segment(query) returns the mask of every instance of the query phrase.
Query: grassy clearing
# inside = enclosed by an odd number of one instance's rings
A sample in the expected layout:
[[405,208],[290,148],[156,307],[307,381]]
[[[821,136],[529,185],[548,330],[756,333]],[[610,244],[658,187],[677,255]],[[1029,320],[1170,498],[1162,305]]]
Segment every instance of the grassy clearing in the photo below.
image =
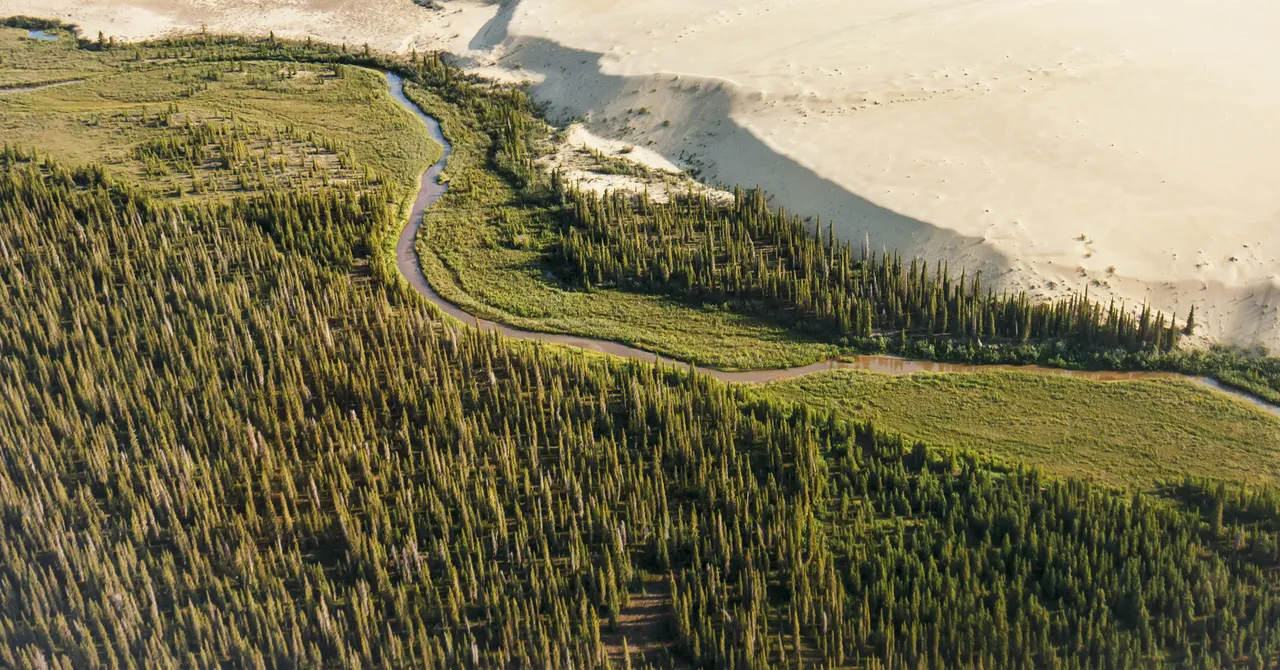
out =
[[556,243],[554,213],[541,201],[532,202],[489,166],[490,138],[472,131],[476,120],[460,117],[459,109],[422,90],[410,87],[406,93],[441,123],[455,150],[447,167],[451,190],[427,213],[416,245],[425,275],[439,294],[475,315],[527,329],[583,335],[627,343],[680,359],[726,369],[755,369],[801,365],[838,354],[834,346],[802,338],[787,329],[713,307],[697,309],[663,297],[605,290],[584,291],[561,286],[544,263],[548,246]]
[[0,28],[0,86],[84,78],[80,83],[35,91],[0,95],[0,136],[8,143],[32,146],[70,165],[102,164],[118,176],[126,177],[161,195],[182,196],[258,191],[275,186],[300,188],[355,181],[377,186],[386,181],[401,198],[409,194],[418,174],[440,154],[418,121],[388,97],[382,73],[360,68],[261,61],[195,62],[214,54],[139,45],[94,51],[78,48],[70,37],[52,42],[28,39],[24,30]]
[[132,51],[90,51],[79,48],[74,35],[63,29],[45,30],[46,34],[59,37],[55,42],[29,39],[27,30],[0,26],[0,88],[78,79],[116,71],[135,56]]
[[1164,380],[1102,383],[1044,374],[1005,372],[974,374],[922,374],[895,376],[852,370],[837,370],[768,384],[758,391],[764,395],[831,409],[847,416],[874,420],[879,427],[931,445],[964,449],[991,455],[1008,463],[1023,462],[1059,476],[1084,476],[1115,486],[1151,487],[1157,479],[1190,475],[1268,484],[1280,483],[1280,419],[1191,382]]

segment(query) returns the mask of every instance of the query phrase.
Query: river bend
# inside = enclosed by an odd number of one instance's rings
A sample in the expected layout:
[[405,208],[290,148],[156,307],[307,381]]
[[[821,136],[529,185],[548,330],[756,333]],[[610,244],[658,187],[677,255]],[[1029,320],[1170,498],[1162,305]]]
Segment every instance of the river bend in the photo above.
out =
[[[447,314],[462,322],[490,332],[496,331],[507,337],[556,343],[631,359],[682,366],[686,363],[620,343],[579,336],[525,330],[482,319],[465,311],[441,297],[430,285],[421,269],[415,248],[415,241],[426,210],[447,192],[448,183],[440,183],[439,178],[452,152],[452,146],[444,136],[438,121],[424,112],[404,94],[404,78],[388,71],[387,76],[393,98],[425,123],[429,134],[443,149],[442,157],[423,174],[408,220],[399,237],[396,248],[396,260],[399,271],[414,289]],[[1224,387],[1214,380],[1168,372],[1067,370],[1040,366],[974,365],[920,361],[882,355],[865,355],[846,360],[826,360],[804,366],[771,370],[727,371],[703,367],[701,371],[725,382],[744,383],[761,383],[835,369],[859,369],[890,374],[909,374],[920,372],[974,373],[1001,370],[1053,374],[1097,381],[1114,381],[1183,378],[1214,388],[1279,416],[1280,409],[1252,396]]]

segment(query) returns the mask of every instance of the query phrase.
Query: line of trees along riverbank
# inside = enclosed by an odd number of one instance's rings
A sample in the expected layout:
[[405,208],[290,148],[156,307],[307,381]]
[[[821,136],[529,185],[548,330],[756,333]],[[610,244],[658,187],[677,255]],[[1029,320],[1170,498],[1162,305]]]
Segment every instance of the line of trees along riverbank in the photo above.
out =
[[835,239],[832,225],[823,232],[820,221],[807,231],[802,219],[768,207],[761,190],[736,191],[732,205],[716,205],[706,193],[655,203],[622,193],[567,192],[558,178],[554,181],[573,218],[563,250],[582,281],[596,285],[608,283],[631,289],[669,291],[689,299],[711,302],[731,301],[745,308],[779,312],[778,317],[796,320],[800,327],[830,338],[847,340],[901,332],[913,337],[1023,343],[1069,338],[1089,347],[1171,350],[1178,334],[1162,313],[1145,308],[1136,317],[1119,305],[1104,306],[1084,296],[1034,304],[1025,293],[1001,295],[983,288],[981,274],[953,277],[943,260],[933,265],[891,254],[878,254]]
[[946,261],[930,263],[872,251],[835,238],[832,230],[769,207],[761,191],[736,189],[731,203],[706,193],[690,193],[661,203],[627,193],[598,194],[576,190],[554,174],[551,187],[562,204],[565,224],[558,251],[563,274],[583,287],[614,287],[631,291],[663,293],[691,302],[717,304],[791,325],[798,331],[862,351],[889,351],[917,357],[984,363],[1045,363],[1053,365],[1172,370],[1214,376],[1274,401],[1280,398],[1280,360],[1250,359],[1221,351],[1195,352],[1178,349],[1179,331],[1174,320],[1144,304],[1137,313],[1113,301],[1105,305],[1085,294],[1052,301],[1033,301],[1023,292],[1008,295],[984,287],[981,274],[952,273]]

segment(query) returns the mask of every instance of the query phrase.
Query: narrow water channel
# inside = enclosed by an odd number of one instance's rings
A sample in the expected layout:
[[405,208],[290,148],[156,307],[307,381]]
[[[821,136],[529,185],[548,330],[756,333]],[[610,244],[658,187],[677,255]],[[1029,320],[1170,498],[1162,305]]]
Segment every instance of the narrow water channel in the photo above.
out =
[[[585,337],[523,330],[478,318],[444,299],[432,289],[421,270],[414,244],[425,210],[446,193],[448,185],[439,183],[439,177],[452,151],[452,146],[444,136],[438,121],[425,113],[404,95],[404,78],[389,72],[387,77],[394,99],[426,124],[430,136],[443,147],[443,155],[423,176],[406,225],[400,235],[396,249],[397,267],[413,288],[450,316],[485,331],[496,331],[507,337],[557,343],[631,359],[683,366],[688,364],[620,343]],[[1252,396],[1229,389],[1210,379],[1165,372],[1069,370],[1039,366],[975,365],[919,361],[884,355],[863,355],[848,361],[829,360],[792,368],[746,371],[727,371],[703,368],[702,371],[722,381],[740,383],[761,383],[835,369],[857,369],[899,375],[921,372],[974,373],[1004,370],[1058,375],[1104,382],[1180,378],[1190,380],[1234,396],[1279,416],[1280,409]]]
[[[58,86],[79,83],[85,80],[81,79],[73,79],[64,81],[30,85],[23,85],[7,87],[0,87],[0,94],[17,93],[29,92]],[[59,40],[59,36],[55,34],[49,34],[42,30],[33,30],[27,30],[27,38],[42,41],[55,41]]]

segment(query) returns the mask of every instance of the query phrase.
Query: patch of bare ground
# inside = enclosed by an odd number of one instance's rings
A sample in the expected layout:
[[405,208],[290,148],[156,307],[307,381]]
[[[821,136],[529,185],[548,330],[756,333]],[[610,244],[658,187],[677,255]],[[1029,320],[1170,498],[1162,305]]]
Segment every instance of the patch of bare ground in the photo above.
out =
[[614,668],[627,668],[682,669],[693,667],[672,653],[674,638],[671,629],[671,586],[667,576],[645,574],[639,592],[631,592],[627,605],[621,609],[616,626],[612,626],[607,622],[603,623],[602,639]]
[[558,171],[565,180],[580,189],[600,193],[624,191],[638,195],[646,195],[655,202],[668,202],[673,195],[684,195],[692,192],[709,194],[719,202],[731,202],[733,194],[701,183],[642,148],[620,142],[606,140],[590,135],[580,125],[574,124],[560,135],[555,151],[541,158],[541,165],[549,171]]

